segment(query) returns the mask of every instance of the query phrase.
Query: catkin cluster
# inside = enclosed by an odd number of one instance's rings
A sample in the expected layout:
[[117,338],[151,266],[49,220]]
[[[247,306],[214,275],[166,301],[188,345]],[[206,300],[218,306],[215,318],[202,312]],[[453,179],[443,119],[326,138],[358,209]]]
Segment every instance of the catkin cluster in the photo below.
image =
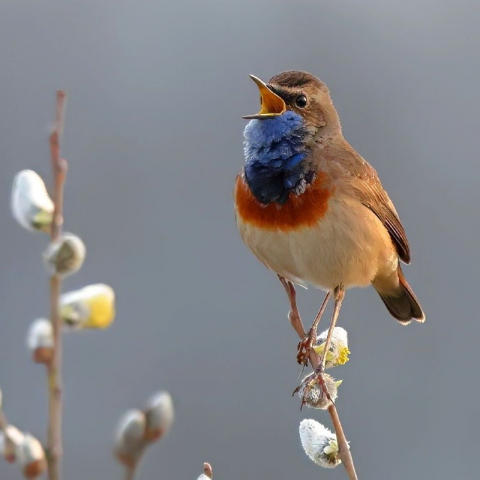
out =
[[[323,425],[312,419],[305,419],[300,424],[299,432],[303,449],[309,458],[317,464],[326,468],[333,468],[341,463],[338,444],[336,435]],[[315,373],[306,376],[296,390],[302,401],[302,405],[312,408],[325,410],[338,398],[338,388],[343,381],[337,381],[325,372],[320,379]],[[317,337],[317,341],[314,347],[315,352],[321,356],[325,354],[325,368],[329,369],[346,363],[349,359],[348,338],[346,330],[340,327],[335,327],[332,335],[330,345],[326,353],[325,348],[328,331],[324,332]]]

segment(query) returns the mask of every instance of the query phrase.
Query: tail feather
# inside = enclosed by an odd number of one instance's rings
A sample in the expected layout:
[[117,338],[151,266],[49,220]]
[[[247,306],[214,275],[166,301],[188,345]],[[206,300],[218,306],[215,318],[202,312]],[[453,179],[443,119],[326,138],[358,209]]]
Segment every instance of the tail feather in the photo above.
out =
[[401,269],[399,265],[398,274],[399,285],[394,289],[390,290],[387,292],[377,290],[381,298],[392,316],[398,320],[401,324],[408,324],[413,318],[419,322],[425,322],[425,315],[416,296],[408,283],[404,277]]

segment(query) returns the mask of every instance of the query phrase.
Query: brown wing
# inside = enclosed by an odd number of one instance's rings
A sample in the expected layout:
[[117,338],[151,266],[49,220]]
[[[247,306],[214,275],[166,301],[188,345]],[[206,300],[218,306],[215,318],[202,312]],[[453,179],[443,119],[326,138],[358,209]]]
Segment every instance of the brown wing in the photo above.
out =
[[396,246],[400,259],[407,264],[410,263],[410,249],[406,234],[394,206],[387,193],[384,189],[374,168],[359,155],[353,151],[353,155],[349,156],[347,161],[349,165],[348,169],[355,177],[352,183],[355,196],[379,218],[385,226]]

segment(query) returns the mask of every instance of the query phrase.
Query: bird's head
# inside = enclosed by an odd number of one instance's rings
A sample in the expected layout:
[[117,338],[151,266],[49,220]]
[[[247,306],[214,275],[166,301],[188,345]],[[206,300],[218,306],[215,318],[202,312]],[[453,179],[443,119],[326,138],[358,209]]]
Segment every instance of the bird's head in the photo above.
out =
[[255,76],[249,75],[259,88],[261,109],[258,114],[245,116],[242,118],[265,120],[281,116],[290,110],[303,118],[305,126],[311,133],[315,134],[321,129],[332,134],[341,131],[339,118],[332,101],[327,86],[316,77],[306,72],[294,71],[287,71],[272,77],[267,84]]

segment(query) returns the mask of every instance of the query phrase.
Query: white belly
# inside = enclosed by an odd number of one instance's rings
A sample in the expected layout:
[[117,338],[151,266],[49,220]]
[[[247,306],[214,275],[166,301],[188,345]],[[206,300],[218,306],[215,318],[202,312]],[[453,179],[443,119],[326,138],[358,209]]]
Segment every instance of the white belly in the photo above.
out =
[[276,273],[298,284],[310,285],[327,290],[332,290],[342,283],[346,288],[354,286],[367,286],[378,274],[387,275],[397,269],[398,257],[387,231],[375,214],[355,200],[340,201],[336,199],[331,199],[327,213],[318,224],[312,227],[304,227],[300,229],[287,231],[263,229],[252,224],[244,222],[237,215],[237,224],[244,241],[260,261]]

